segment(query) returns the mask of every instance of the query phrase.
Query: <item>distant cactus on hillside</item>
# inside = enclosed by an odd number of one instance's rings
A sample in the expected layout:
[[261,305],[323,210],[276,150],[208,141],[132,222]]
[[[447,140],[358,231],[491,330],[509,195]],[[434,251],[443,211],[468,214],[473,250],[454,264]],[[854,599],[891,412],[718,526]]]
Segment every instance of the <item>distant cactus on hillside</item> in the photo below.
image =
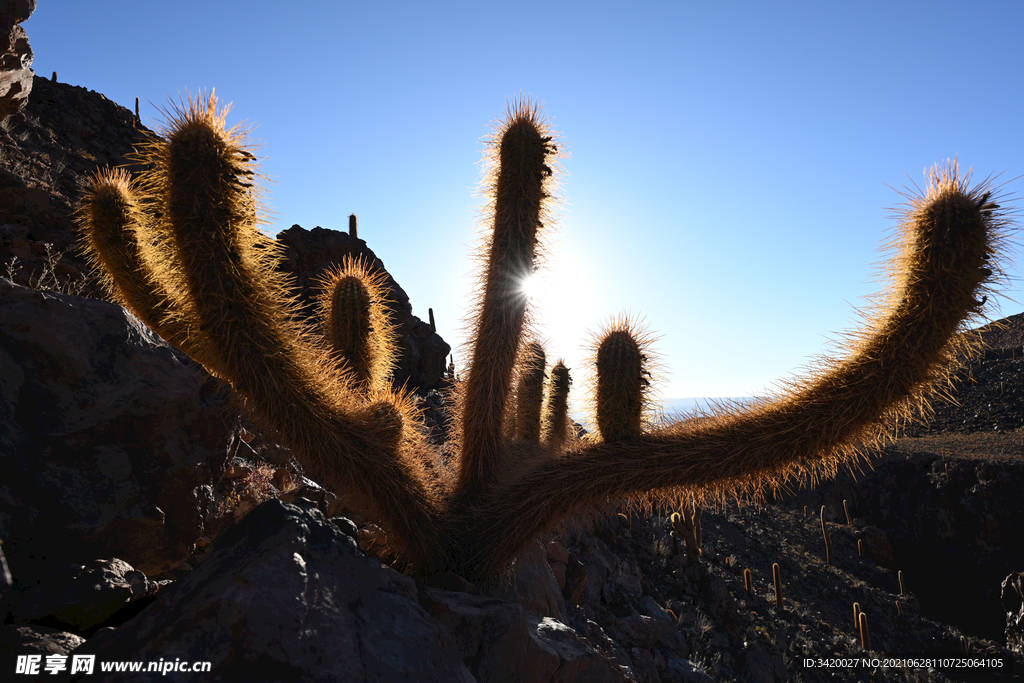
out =
[[[847,338],[844,359],[823,361],[808,377],[791,382],[778,396],[746,408],[722,408],[703,419],[656,425],[637,422],[637,393],[644,390],[643,347],[615,332],[602,374],[612,380],[607,398],[595,402],[611,408],[608,432],[590,440],[517,440],[515,390],[532,370],[520,368],[523,340],[532,334],[522,281],[538,267],[545,230],[549,229],[559,150],[536,108],[528,103],[512,107],[492,138],[487,210],[492,234],[483,249],[478,300],[470,316],[472,339],[468,366],[458,384],[451,463],[428,444],[409,401],[386,387],[361,388],[365,375],[352,359],[341,362],[308,336],[285,278],[273,270],[280,249],[258,229],[259,186],[243,131],[225,127],[225,112],[212,96],[189,102],[171,114],[164,136],[142,151],[152,171],[134,182],[115,173],[99,177],[82,204],[83,227],[96,263],[105,270],[122,303],[167,339],[230,382],[255,420],[276,432],[312,476],[347,493],[363,513],[382,524],[395,554],[419,572],[454,571],[475,579],[503,571],[530,539],[571,517],[612,501],[648,501],[653,494],[674,502],[684,495],[701,506],[727,494],[755,496],[800,478],[829,476],[860,457],[861,447],[887,439],[898,422],[917,413],[946,381],[957,353],[971,345],[962,332],[998,275],[998,248],[1007,222],[985,183],[971,189],[954,164],[934,170],[923,197],[909,197],[897,252],[890,264],[890,285],[862,331]],[[381,331],[374,331],[365,343],[385,345]]]

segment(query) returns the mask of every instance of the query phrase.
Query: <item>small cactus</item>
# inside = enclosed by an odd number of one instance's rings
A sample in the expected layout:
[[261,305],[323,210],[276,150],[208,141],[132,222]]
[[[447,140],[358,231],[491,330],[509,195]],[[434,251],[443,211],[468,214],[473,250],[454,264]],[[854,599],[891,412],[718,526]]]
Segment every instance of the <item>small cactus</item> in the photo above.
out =
[[858,616],[858,620],[861,643],[862,648],[865,650],[870,650],[871,646],[870,635],[868,625],[868,620],[866,614],[862,610]]
[[640,436],[646,427],[645,418],[651,407],[650,393],[653,359],[650,336],[628,317],[623,315],[613,319],[598,335],[598,339],[592,351],[592,362],[596,369],[596,387],[592,401],[593,419],[602,440],[608,443]]
[[782,584],[781,580],[780,567],[778,563],[773,563],[772,569],[776,603],[777,609],[782,609],[783,604],[782,593]]
[[701,546],[701,528],[702,508],[691,501],[689,505],[682,505],[681,512],[675,512],[669,517],[673,528],[672,535],[678,539],[682,539],[685,544],[688,563],[698,562],[702,553]]
[[828,565],[832,565],[832,545],[826,523],[826,507],[822,506],[820,515],[821,527],[824,538],[826,553],[826,562]]

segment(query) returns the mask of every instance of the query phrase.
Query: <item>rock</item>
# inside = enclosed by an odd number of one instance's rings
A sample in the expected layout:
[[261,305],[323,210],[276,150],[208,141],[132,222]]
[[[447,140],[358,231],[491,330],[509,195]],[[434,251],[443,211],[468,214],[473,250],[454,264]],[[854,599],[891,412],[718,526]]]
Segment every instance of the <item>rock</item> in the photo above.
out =
[[650,648],[673,629],[674,625],[671,621],[667,622],[644,615],[634,615],[616,620],[615,630],[628,642],[642,648]]
[[551,540],[546,545],[547,558],[552,561],[559,562],[563,564],[569,564],[569,553],[562,543],[556,540]]
[[[340,264],[345,256],[362,257],[367,263],[387,272],[382,261],[367,246],[364,240],[352,237],[348,233],[319,227],[309,230],[294,224],[290,229],[280,232],[276,239],[286,247],[285,256],[278,269],[292,275],[296,282],[304,316],[311,320],[318,320],[317,299],[319,292],[316,282],[328,268]],[[426,391],[442,386],[451,347],[423,321],[413,315],[408,296],[391,275],[386,276],[392,302],[390,309],[399,328],[399,364],[394,374],[394,385],[400,386],[407,381],[411,387]]]
[[[67,680],[54,675],[47,674],[44,669],[48,655],[66,656],[86,640],[82,637],[59,629],[35,624],[24,625],[0,625],[0,670],[8,671],[10,675],[17,671],[18,658],[23,657],[23,665],[35,665],[35,672],[39,677],[29,677],[19,672],[15,680],[24,681]],[[29,668],[24,673],[29,674],[34,670]]]
[[10,615],[8,620],[14,623],[45,622],[78,633],[86,633],[107,621],[128,604],[155,594],[158,586],[147,579],[145,575],[121,560],[96,560],[88,564],[50,564],[29,579],[19,581],[18,586],[3,602]]
[[598,682],[621,683],[626,680],[619,667],[603,654],[584,642],[574,630],[560,621],[524,610],[521,605],[487,597],[427,588],[421,598],[426,608],[435,619],[451,633],[472,676],[481,683],[494,681],[582,683]]
[[661,676],[663,683],[712,683],[712,678],[700,667],[689,660],[683,659],[670,659],[664,672]]
[[573,629],[556,620],[528,613],[527,618],[530,629],[531,641],[526,664],[527,672],[522,680],[532,682],[551,681],[559,683],[626,683],[630,680],[620,667],[582,641]]
[[480,588],[482,593],[505,600],[520,603],[526,610],[557,619],[564,624],[567,620],[565,601],[547,559],[545,549],[541,542],[534,540],[520,553],[512,567],[509,577],[500,577],[492,580]]
[[[210,553],[175,587],[122,627],[100,633],[76,649],[74,654],[94,654],[102,660],[209,660],[216,676],[176,674],[177,681],[219,680],[280,681],[423,681],[472,683],[451,636],[419,606],[413,580],[379,564],[358,550],[358,546],[309,503],[287,504],[271,499],[217,539]],[[149,677],[134,675],[130,680],[163,680],[158,673]],[[128,676],[104,680],[129,680]]]
[[1001,602],[1006,618],[1006,625],[1005,632],[1007,648],[1015,652],[1024,654],[1024,573],[1014,572],[1006,577],[1001,584]]
[[19,25],[30,17],[35,8],[36,0],[0,0],[0,122],[13,115],[21,112],[27,104],[32,89],[34,73],[31,68],[33,60],[33,53],[24,29]]
[[3,597],[6,593],[13,585],[13,578],[10,572],[2,549],[2,545],[0,545],[0,597]]
[[98,557],[118,557],[148,575],[160,574],[189,556],[213,503],[213,489],[226,466],[234,419],[231,402],[205,370],[159,338],[123,308],[107,302],[28,289],[0,277],[0,470],[0,535],[14,580],[31,577],[29,557],[39,561],[89,562]]
[[865,557],[884,567],[895,569],[895,562],[893,555],[892,548],[887,536],[884,531],[876,527],[870,526],[866,526],[860,530],[860,535],[863,542]]
[[421,594],[422,604],[431,616],[450,634],[458,649],[459,654],[476,680],[480,682],[498,680],[504,675],[506,680],[523,680],[521,670],[525,665],[529,639],[525,611],[521,605],[485,596],[477,596],[427,587]]
[[588,573],[586,568],[577,558],[574,554],[571,554],[566,565],[565,578],[563,589],[563,596],[567,602],[577,606],[583,597],[588,580]]

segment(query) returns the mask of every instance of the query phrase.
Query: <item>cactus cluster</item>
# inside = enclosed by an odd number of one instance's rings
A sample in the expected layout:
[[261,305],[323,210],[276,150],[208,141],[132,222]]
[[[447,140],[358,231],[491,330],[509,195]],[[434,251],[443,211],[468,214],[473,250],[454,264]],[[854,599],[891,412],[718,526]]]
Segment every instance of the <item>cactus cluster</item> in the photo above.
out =
[[472,579],[501,573],[531,539],[566,520],[610,502],[691,499],[704,506],[726,495],[754,496],[803,479],[829,476],[860,458],[863,447],[886,439],[900,421],[927,406],[928,398],[948,380],[954,359],[970,344],[963,332],[999,271],[997,255],[1006,222],[986,183],[971,189],[954,164],[935,169],[923,196],[909,198],[889,287],[862,332],[848,338],[845,359],[826,361],[770,398],[748,407],[721,407],[699,419],[656,424],[644,417],[650,369],[646,338],[621,321],[613,322],[595,343],[597,384],[594,401],[598,434],[580,440],[567,430],[564,400],[569,388],[569,370],[557,363],[548,374],[548,399],[541,405],[537,393],[544,370],[542,355],[525,341],[535,337],[521,283],[541,264],[545,231],[550,229],[560,150],[535,105],[512,105],[491,139],[486,242],[482,247],[478,298],[468,321],[472,334],[468,366],[457,383],[453,438],[443,451],[428,444],[410,402],[381,379],[388,368],[387,325],[374,321],[372,276],[352,264],[335,281],[326,316],[338,316],[336,342],[317,341],[300,318],[290,285],[274,268],[280,248],[259,230],[259,177],[243,131],[225,125],[226,109],[210,94],[172,109],[165,132],[140,152],[150,171],[135,180],[118,170],[99,175],[83,200],[81,213],[86,242],[117,299],[153,329],[231,384],[253,419],[276,432],[312,476],[349,494],[349,500],[383,527],[395,557],[419,573],[454,571]]

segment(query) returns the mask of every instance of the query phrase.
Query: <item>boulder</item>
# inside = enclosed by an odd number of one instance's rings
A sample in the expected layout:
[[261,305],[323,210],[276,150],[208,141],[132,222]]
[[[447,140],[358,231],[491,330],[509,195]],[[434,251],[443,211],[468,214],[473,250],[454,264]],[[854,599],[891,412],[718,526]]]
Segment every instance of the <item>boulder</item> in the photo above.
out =
[[30,17],[36,6],[35,0],[0,0],[0,122],[13,115],[21,112],[25,107],[32,89],[34,73],[31,67],[33,60],[33,53],[24,29],[19,25]]
[[[216,540],[210,553],[184,578],[134,618],[117,629],[102,631],[75,650],[74,654],[96,654],[98,660],[174,661],[211,661],[212,673],[176,673],[175,681],[341,681],[409,681],[470,683],[474,680],[463,663],[454,640],[418,603],[416,583],[364,554],[354,540],[304,500],[292,505],[274,499],[261,505]],[[104,680],[163,681],[160,673]]]
[[35,564],[50,562],[90,562],[98,558],[119,558],[148,575],[159,575],[190,555],[213,504],[213,486],[221,479],[234,439],[235,408],[221,385],[196,363],[158,337],[122,307],[104,301],[29,289],[0,277],[0,472],[0,538],[15,582],[36,572]]
[[1007,648],[1015,652],[1024,654],[1024,572],[1014,572],[1006,577],[1001,584],[1001,601],[1006,620],[1005,633]]
[[46,566],[44,570],[20,581],[17,588],[4,602],[10,613],[6,621],[12,623],[47,623],[75,633],[90,633],[112,618],[129,604],[154,595],[158,586],[128,564],[115,558],[111,560],[97,560],[87,564],[57,563]]
[[80,636],[55,628],[39,625],[0,625],[0,670],[8,671],[10,676],[17,672],[16,679],[21,683],[50,680],[67,680],[67,678],[48,673],[45,669],[49,656],[54,658],[65,665],[69,660],[68,656],[71,651],[83,643],[85,639]]

